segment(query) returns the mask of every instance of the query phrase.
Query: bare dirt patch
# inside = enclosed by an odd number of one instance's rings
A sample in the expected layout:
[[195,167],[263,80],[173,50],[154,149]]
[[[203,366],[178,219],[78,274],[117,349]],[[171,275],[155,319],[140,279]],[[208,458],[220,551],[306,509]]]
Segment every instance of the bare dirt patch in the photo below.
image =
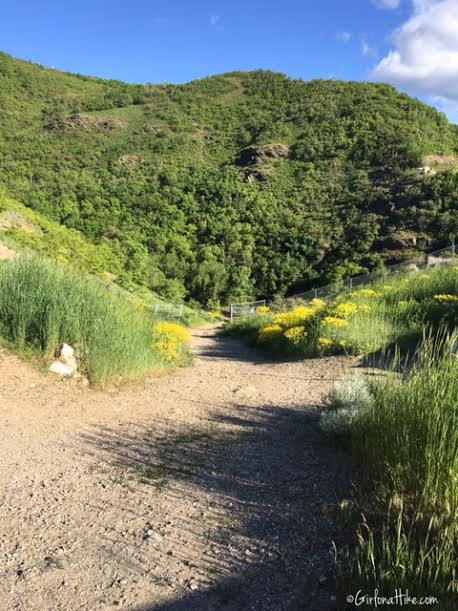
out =
[[0,261],[11,259],[16,253],[5,244],[4,243],[0,241]]
[[1,608],[34,611],[69,611],[103,609],[166,610],[234,610],[331,609],[332,586],[331,540],[337,536],[333,517],[336,510],[335,482],[328,456],[313,431],[314,410],[335,379],[345,376],[354,363],[344,357],[292,363],[271,363],[232,339],[218,337],[212,328],[194,332],[195,367],[164,378],[151,378],[145,386],[105,392],[95,391],[43,375],[5,352],[0,352],[0,430],[2,485],[0,508],[0,552],[2,556],[0,591]]
[[429,166],[445,166],[454,167],[458,166],[458,158],[452,155],[440,155],[436,154],[434,155],[430,155],[425,158],[425,164]]

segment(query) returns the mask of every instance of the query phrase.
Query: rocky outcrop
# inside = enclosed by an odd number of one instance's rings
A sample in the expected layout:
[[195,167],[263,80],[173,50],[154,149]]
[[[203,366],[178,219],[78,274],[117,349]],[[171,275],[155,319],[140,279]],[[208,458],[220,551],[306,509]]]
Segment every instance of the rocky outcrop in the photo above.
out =
[[269,159],[287,159],[290,154],[290,149],[289,145],[282,143],[273,143],[261,146],[250,146],[245,148],[240,151],[237,163],[242,166],[253,165],[258,165],[263,163]]
[[245,171],[245,178],[246,182],[264,182],[269,178],[271,169],[269,162],[271,161],[285,159],[289,158],[290,153],[290,149],[289,145],[282,143],[274,143],[260,146],[249,146],[241,150],[237,160],[237,164],[247,168]]
[[37,234],[42,235],[43,231],[40,227],[29,222],[19,213],[15,211],[9,211],[9,210],[0,214],[0,230],[2,229],[7,231],[12,228],[17,228],[27,233],[33,233]]
[[120,155],[119,161],[122,165],[133,166],[138,166],[142,164],[144,160],[144,158],[139,155],[133,154],[126,154],[121,156]]
[[269,173],[260,169],[255,169],[251,170],[247,170],[245,173],[245,181],[251,183],[264,182],[268,179],[269,175]]
[[444,155],[434,154],[426,157],[424,162],[429,166],[433,166],[458,167],[458,157],[451,155]]
[[101,128],[107,131],[113,131],[119,128],[125,127],[125,123],[119,119],[111,119],[109,120],[101,118],[76,114],[69,117],[57,119],[45,125],[44,129],[48,132],[56,132],[64,130],[80,128],[78,129],[93,128]]
[[377,244],[384,249],[402,249],[411,248],[416,246],[419,239],[425,239],[424,235],[419,235],[413,232],[404,230],[390,232],[392,233],[385,237]]

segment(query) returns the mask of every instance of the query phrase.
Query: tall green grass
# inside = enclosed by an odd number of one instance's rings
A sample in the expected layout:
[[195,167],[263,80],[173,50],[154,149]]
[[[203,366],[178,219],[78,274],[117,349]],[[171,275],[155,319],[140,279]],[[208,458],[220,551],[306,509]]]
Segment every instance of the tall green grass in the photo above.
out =
[[357,497],[357,503],[365,518],[359,529],[355,554],[350,557],[350,573],[347,577],[346,590],[379,588],[388,593],[396,588],[407,588],[414,594],[437,595],[443,609],[453,609],[458,602],[458,358],[453,351],[454,339],[446,338],[441,331],[438,337],[430,338],[421,349],[410,369],[402,375],[393,373],[369,386],[370,400],[366,397],[367,389],[363,389],[364,399],[357,410],[355,397],[347,390],[350,405],[338,406],[337,415],[342,408],[346,427],[333,411],[323,414],[324,425],[329,430],[338,422],[335,432],[342,436],[355,465],[364,465],[360,473]]
[[137,309],[133,304],[120,296],[112,295],[94,280],[36,255],[22,255],[0,264],[0,335],[20,350],[28,349],[49,358],[60,343],[67,342],[75,348],[81,372],[88,376],[92,383],[98,385],[119,379],[130,381],[140,377],[148,371],[163,365],[160,355],[152,349],[152,329],[154,321],[150,315]]

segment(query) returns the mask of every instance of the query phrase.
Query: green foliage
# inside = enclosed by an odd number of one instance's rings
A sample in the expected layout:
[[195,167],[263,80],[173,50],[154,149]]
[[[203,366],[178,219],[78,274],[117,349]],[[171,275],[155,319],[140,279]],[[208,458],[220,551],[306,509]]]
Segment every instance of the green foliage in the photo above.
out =
[[[161,296],[147,287],[143,286],[138,276],[138,268],[133,265],[135,258],[126,261],[126,256],[116,244],[106,240],[98,244],[91,243],[82,233],[64,226],[6,196],[0,190],[0,241],[7,243],[13,250],[21,252],[30,250],[42,254],[58,263],[75,268],[80,271],[96,276],[108,290],[121,294],[126,298],[152,311],[156,303],[160,303],[165,299],[179,304],[182,296],[180,287],[174,291],[176,282],[172,280],[165,287],[161,285]],[[191,327],[203,324],[209,320],[208,316],[199,308],[197,303],[191,307],[184,307],[181,323]]]
[[328,301],[314,300],[309,303],[294,300],[292,309],[246,318],[226,326],[226,333],[241,336],[279,358],[295,355],[305,357],[345,353],[363,355],[369,355],[396,346],[408,349],[423,339],[425,331],[436,332],[442,325],[452,330],[458,326],[458,267],[452,266],[446,268],[429,270],[425,273],[399,274],[352,291],[347,291]]
[[128,300],[110,293],[94,280],[87,278],[66,267],[60,266],[36,255],[21,255],[0,264],[0,336],[8,341],[19,350],[30,350],[47,358],[52,354],[60,343],[69,343],[76,349],[81,371],[96,385],[118,380],[127,381],[139,378],[149,371],[165,365],[159,352],[153,348],[152,334],[154,321],[150,314],[137,308]]
[[[440,113],[386,85],[324,81],[303,82],[270,72],[232,73],[181,85],[140,86],[62,73],[0,55],[0,106],[3,114],[0,129],[0,182],[11,196],[45,216],[79,232],[96,246],[84,265],[113,272],[125,288],[137,285],[173,301],[187,298],[203,303],[283,294],[378,268],[386,260],[403,256],[413,246],[398,234],[403,228],[419,239],[444,242],[457,228],[458,177],[453,167],[434,176],[420,176],[415,170],[425,154],[455,154],[457,132]],[[105,261],[113,253],[112,270]]]
[[[438,339],[431,339],[423,346],[410,370],[402,376],[392,373],[387,377],[372,383],[369,388],[371,400],[361,407],[354,396],[343,406],[335,403],[332,410],[323,415],[324,427],[345,421],[344,442],[356,465],[365,464],[359,484],[358,500],[365,518],[358,532],[356,554],[350,559],[350,574],[346,576],[345,592],[378,588],[381,594],[391,594],[395,588],[408,589],[416,595],[436,595],[442,609],[456,609],[458,554],[458,362],[451,349],[454,341],[440,333]],[[343,427],[334,429],[340,434]]]

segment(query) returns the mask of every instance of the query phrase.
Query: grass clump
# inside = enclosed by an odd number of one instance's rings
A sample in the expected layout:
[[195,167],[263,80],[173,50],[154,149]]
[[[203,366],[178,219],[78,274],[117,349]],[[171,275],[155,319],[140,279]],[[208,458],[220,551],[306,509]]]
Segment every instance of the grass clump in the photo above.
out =
[[360,475],[357,485],[356,504],[360,511],[355,548],[348,556],[344,565],[345,591],[378,589],[388,595],[398,588],[408,588],[413,595],[436,595],[443,609],[455,609],[458,596],[458,361],[452,350],[455,340],[445,339],[441,333],[439,339],[429,339],[422,348],[410,370],[402,375],[392,373],[384,379],[355,387],[353,381],[335,389],[333,410],[322,415],[324,430],[340,434],[344,423],[344,436],[340,435]]
[[[96,385],[118,380],[129,381],[139,378],[148,371],[172,362],[179,363],[185,359],[187,352],[186,347],[180,347],[175,359],[165,359],[163,354],[153,344],[151,340],[154,321],[151,316],[137,308],[129,301],[118,295],[111,294],[94,280],[36,255],[20,255],[0,265],[0,336],[20,350],[29,350],[49,358],[59,344],[66,341],[76,349],[80,370]],[[155,331],[156,342],[160,340],[161,332]]]

